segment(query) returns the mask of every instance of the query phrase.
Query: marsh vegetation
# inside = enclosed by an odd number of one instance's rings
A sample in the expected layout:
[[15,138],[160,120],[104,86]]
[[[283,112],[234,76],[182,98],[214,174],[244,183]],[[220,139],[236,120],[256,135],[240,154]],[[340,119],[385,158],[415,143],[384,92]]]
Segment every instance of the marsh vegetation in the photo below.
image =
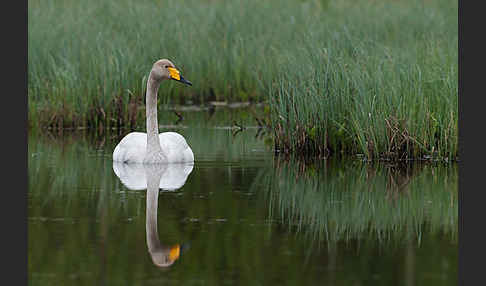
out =
[[162,85],[160,102],[172,105],[205,105],[211,102],[260,102],[267,105],[267,111],[257,115],[265,119],[274,134],[275,149],[282,152],[324,156],[332,154],[361,154],[370,159],[384,159],[437,158],[451,160],[457,159],[458,129],[458,56],[457,1],[320,1],[312,0],[256,1],[127,1],[42,1],[30,0],[28,12],[28,118],[30,128],[134,128],[144,123],[144,97],[146,77],[153,62],[161,57],[169,57],[195,85],[189,88],[171,82]]

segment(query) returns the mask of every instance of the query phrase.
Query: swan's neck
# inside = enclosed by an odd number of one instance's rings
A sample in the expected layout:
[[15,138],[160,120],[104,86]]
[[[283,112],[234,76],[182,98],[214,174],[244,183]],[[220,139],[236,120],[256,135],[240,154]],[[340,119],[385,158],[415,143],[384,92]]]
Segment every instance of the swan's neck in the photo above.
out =
[[154,153],[162,153],[158,133],[157,107],[157,96],[158,90],[160,83],[153,79],[151,72],[147,81],[146,102],[146,117],[147,139],[147,156],[152,156],[153,158]]

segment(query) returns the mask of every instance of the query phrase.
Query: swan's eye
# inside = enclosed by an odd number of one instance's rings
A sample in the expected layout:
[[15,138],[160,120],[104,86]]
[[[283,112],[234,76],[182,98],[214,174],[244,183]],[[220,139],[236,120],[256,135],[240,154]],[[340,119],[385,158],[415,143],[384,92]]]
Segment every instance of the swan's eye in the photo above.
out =
[[170,66],[166,65],[163,67],[167,68]]

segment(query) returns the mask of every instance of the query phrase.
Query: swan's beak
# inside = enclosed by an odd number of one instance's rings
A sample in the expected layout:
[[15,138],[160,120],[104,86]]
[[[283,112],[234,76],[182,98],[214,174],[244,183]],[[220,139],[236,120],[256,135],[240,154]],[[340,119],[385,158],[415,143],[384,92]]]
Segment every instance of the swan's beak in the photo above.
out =
[[192,83],[188,81],[181,76],[179,71],[175,68],[169,67],[168,70],[169,70],[170,78],[172,79],[186,84],[192,86]]

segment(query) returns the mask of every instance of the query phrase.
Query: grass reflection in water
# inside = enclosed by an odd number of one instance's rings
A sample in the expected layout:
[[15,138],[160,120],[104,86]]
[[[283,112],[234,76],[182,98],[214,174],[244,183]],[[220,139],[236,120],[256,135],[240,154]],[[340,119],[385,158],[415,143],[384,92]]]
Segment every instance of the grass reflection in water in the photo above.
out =
[[296,160],[289,161],[277,158],[272,168],[262,171],[256,179],[253,188],[262,190],[269,205],[269,217],[280,221],[291,229],[309,235],[314,239],[332,241],[356,239],[377,239],[381,242],[396,241],[403,239],[416,239],[419,243],[423,232],[444,233],[457,243],[458,206],[457,179],[457,166],[453,164],[424,164],[420,163],[408,164],[370,164],[358,161],[347,162],[332,160],[310,164],[305,164]]

